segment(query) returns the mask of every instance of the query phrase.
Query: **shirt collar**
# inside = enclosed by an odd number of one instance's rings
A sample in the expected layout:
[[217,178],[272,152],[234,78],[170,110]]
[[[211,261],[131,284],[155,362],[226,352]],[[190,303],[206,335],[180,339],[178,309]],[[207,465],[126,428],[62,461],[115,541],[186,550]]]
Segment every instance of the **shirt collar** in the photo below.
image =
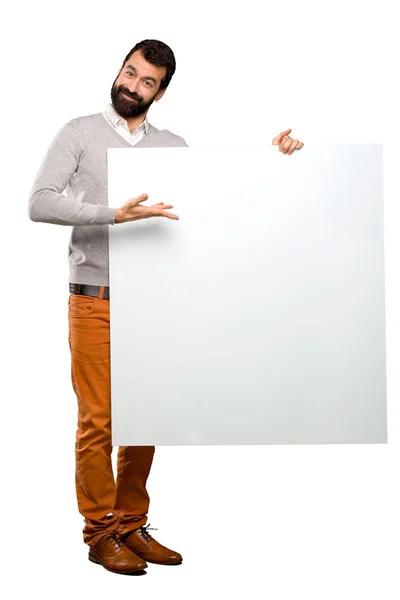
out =
[[[104,107],[104,111],[114,126],[121,125],[125,127],[129,131],[128,124],[127,126],[127,121],[116,112],[111,102]],[[140,132],[143,128],[147,136],[149,130],[149,124],[146,116],[145,120],[139,125],[135,131],[135,133]]]

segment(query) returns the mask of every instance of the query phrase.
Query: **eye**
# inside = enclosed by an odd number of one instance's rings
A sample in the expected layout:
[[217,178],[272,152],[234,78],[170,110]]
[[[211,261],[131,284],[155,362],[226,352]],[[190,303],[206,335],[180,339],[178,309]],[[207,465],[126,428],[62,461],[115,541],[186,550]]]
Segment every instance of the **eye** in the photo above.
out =
[[134,75],[133,74],[132,72],[128,72],[127,70],[126,74],[130,76],[130,75]]
[[147,87],[150,87],[152,84],[152,82],[148,80],[147,80],[144,82]]

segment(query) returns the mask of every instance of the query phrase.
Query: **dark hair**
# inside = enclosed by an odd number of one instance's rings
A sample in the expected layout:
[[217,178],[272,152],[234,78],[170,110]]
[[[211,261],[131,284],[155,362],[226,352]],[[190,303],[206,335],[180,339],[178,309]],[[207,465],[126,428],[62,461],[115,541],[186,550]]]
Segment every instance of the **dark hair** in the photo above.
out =
[[156,66],[162,67],[166,66],[166,74],[162,80],[160,86],[160,90],[164,89],[168,86],[176,68],[176,61],[173,52],[169,46],[158,40],[151,40],[147,39],[136,44],[130,51],[124,60],[122,68],[134,52],[140,50],[144,56],[145,60]]

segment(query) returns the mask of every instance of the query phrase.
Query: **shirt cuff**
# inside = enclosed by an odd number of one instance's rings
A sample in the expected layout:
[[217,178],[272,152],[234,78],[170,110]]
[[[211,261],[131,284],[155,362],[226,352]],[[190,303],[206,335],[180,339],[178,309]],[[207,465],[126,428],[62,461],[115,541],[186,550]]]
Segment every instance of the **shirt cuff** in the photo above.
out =
[[96,221],[100,224],[115,224],[115,222],[116,208],[112,208],[107,206],[99,205],[98,208]]

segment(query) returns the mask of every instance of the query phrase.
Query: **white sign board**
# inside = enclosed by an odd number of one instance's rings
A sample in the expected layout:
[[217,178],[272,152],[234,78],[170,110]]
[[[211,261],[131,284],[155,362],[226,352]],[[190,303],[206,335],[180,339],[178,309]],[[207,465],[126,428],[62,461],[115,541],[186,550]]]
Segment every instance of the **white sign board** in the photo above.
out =
[[162,201],[172,205],[180,221],[156,218],[109,226],[110,265],[112,432],[114,445],[381,443],[387,441],[386,409],[382,149],[381,145],[306,146],[289,157],[280,153],[276,147],[226,148],[137,148],[108,150],[109,206],[120,207],[126,200],[148,192],[147,205]]

